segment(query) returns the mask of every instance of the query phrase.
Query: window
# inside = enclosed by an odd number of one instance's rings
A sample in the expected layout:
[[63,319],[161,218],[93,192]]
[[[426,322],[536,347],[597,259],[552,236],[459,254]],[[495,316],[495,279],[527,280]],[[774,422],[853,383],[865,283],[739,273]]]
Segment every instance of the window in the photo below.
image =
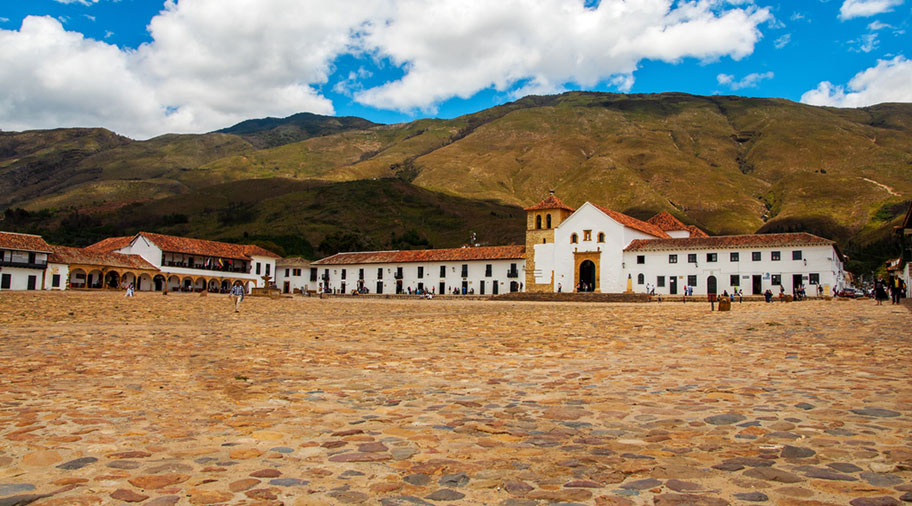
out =
[[659,287],[665,287],[665,276],[658,276],[657,279],[656,286]]
[[570,241],[573,245],[574,244],[578,243],[578,236],[576,233],[574,233],[572,234],[571,235]]
[[271,274],[271,264],[267,263],[265,265],[265,273],[267,276]]
[[779,274],[773,274],[771,277],[771,282],[773,286],[776,286],[781,285],[781,275]]
[[398,267],[396,268],[395,279],[402,279],[403,277],[403,269],[402,267]]
[[584,230],[584,241],[591,241],[591,230]]
[[551,227],[552,229],[552,218],[550,214],[547,214],[546,217],[546,228],[550,229]]
[[771,260],[774,261],[779,261],[781,257],[781,252],[779,251],[772,251],[771,254]]
[[302,269],[298,268],[294,268],[296,269],[293,269],[293,275],[296,276],[301,276],[302,272]]
[[792,259],[795,260],[802,260],[802,251],[800,250],[793,250],[792,253]]
[[637,277],[637,282],[640,286],[641,285],[645,283],[645,278],[644,274],[640,273]]
[[445,265],[441,265],[439,271],[439,277],[444,278],[446,277],[446,267]]
[[11,276],[12,275],[4,273],[0,279],[0,289],[10,289],[11,285]]
[[809,276],[809,284],[814,285],[819,285],[819,273],[810,273]]
[[639,264],[645,264],[645,255],[637,255],[636,259],[636,263]]
[[604,243],[605,241],[605,234],[602,232],[600,232],[597,237],[599,243]]
[[310,280],[311,282],[315,282],[317,281],[318,269],[316,268],[311,268],[310,271]]
[[740,284],[739,275],[735,274],[731,274],[733,275],[730,275],[730,285],[733,287],[738,287]]
[[669,254],[668,259],[668,263],[672,264],[676,264],[677,263],[678,257],[676,254]]
[[290,275],[290,269],[288,268],[286,268],[284,273],[285,277],[289,277]]
[[422,279],[424,274],[424,268],[423,266],[419,266],[417,269],[417,278]]
[[739,253],[737,252],[731,252],[730,255],[730,261],[733,262],[739,262]]
[[706,261],[709,262],[717,262],[718,257],[718,253],[707,253],[706,256]]
[[761,261],[761,252],[752,252],[752,261]]
[[377,278],[378,280],[382,280],[383,278],[383,268],[378,268],[377,273]]
[[56,274],[52,275],[52,287],[55,288],[59,288],[60,286],[61,277],[59,274]]
[[466,264],[462,264],[461,269],[461,277],[464,277],[462,278],[468,277],[468,265]]
[[536,218],[536,229],[541,229],[542,227],[542,220],[541,215],[537,215]]
[[359,270],[359,280],[363,280],[364,278],[364,270],[365,269],[361,268]]
[[259,275],[261,272],[261,263],[257,261],[255,269],[257,275]]
[[688,275],[687,280],[687,285],[691,287],[695,287],[697,284],[697,276],[695,275]]
[[695,254],[688,254],[688,263],[697,263],[697,255]]
[[346,278],[347,273],[346,269],[341,269],[341,280],[345,280]]
[[492,275],[492,264],[486,264],[485,269],[485,276],[487,277],[491,277]]

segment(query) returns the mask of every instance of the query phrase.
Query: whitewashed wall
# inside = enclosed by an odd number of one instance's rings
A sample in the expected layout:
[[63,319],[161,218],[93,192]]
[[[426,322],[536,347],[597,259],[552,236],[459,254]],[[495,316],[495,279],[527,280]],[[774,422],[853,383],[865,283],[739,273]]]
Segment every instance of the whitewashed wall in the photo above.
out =
[[[421,282],[427,291],[441,294],[440,283],[444,283],[445,293],[452,293],[455,288],[462,288],[464,280],[467,284],[468,290],[474,290],[474,294],[481,294],[483,282],[485,294],[493,294],[493,283],[498,283],[498,293],[506,293],[510,291],[510,282],[516,282],[519,286],[525,279],[523,258],[513,260],[478,260],[449,262],[363,264],[326,266],[312,265],[318,269],[318,285],[323,282],[325,273],[329,275],[329,289],[341,291],[344,282],[344,292],[349,293],[358,287],[359,269],[364,269],[364,286],[373,294],[377,293],[377,281],[383,282],[383,294],[395,294],[397,282],[395,275],[399,266],[403,269],[402,292],[407,294],[410,287],[415,292]],[[507,273],[514,263],[518,277],[508,278]],[[468,277],[462,278],[462,264],[468,265]],[[492,267],[492,276],[486,276],[486,267],[489,263]],[[423,278],[418,277],[418,266],[424,267]],[[440,266],[445,266],[445,277],[440,276]],[[382,269],[382,279],[378,278],[378,269]],[[345,269],[345,280],[341,278]]]

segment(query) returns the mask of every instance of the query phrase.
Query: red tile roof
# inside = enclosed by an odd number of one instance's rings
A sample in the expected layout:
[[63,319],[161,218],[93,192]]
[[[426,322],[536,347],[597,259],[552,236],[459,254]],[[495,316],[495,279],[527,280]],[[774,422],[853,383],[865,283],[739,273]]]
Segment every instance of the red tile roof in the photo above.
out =
[[341,253],[313,262],[314,266],[389,263],[439,262],[448,261],[495,260],[508,260],[513,259],[520,260],[525,258],[525,245],[509,245],[503,246],[423,250],[363,252]]
[[112,252],[125,247],[131,244],[132,240],[135,236],[124,236],[120,237],[115,237],[103,239],[103,240],[85,247],[85,249],[91,251]]
[[547,198],[535,205],[525,208],[525,211],[556,209],[563,209],[574,213],[574,209],[566,205],[558,198],[554,194],[550,194]]
[[313,263],[309,260],[301,257],[290,257],[288,258],[280,258],[276,260],[276,267],[306,267]]
[[0,248],[4,249],[26,251],[50,253],[51,247],[41,236],[29,234],[25,234],[10,232],[0,232]]
[[598,209],[616,221],[627,227],[634,229],[659,238],[669,238],[670,236],[656,225],[642,221],[616,211],[594,204],[593,205]]
[[691,232],[691,236],[689,237],[710,237],[707,233],[695,226],[688,226],[687,229]]
[[683,231],[688,230],[688,226],[666,211],[663,211],[650,218],[647,222],[657,226],[664,231]]
[[[140,232],[137,236],[141,235],[145,237],[165,252],[169,252],[222,258],[249,259],[254,255],[272,258],[280,258],[279,256],[259,246],[228,243],[145,232]],[[85,248],[92,251],[114,251],[130,244],[136,236],[108,238]]]
[[623,251],[654,251],[677,250],[741,248],[754,247],[784,247],[830,245],[835,245],[836,242],[807,233],[796,233],[762,234],[680,238],[641,240],[633,240]]
[[87,248],[76,248],[60,246],[53,246],[53,250],[48,259],[50,263],[92,265],[108,267],[149,270],[158,271],[158,269],[138,255],[132,255],[96,250],[90,250]]

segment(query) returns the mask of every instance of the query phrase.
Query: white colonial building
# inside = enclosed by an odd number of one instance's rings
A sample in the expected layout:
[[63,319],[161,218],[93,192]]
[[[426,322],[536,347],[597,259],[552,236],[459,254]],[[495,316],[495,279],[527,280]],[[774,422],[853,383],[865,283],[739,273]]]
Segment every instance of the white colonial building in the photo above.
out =
[[324,291],[346,293],[358,290],[378,294],[395,294],[425,292],[440,294],[494,294],[521,291],[523,287],[523,266],[525,259],[525,248],[520,245],[509,246],[477,247],[408,251],[388,251],[340,253],[311,263],[318,277],[316,288]]
[[316,269],[311,267],[311,261],[300,257],[292,258],[280,258],[276,260],[275,274],[275,284],[282,292],[287,294],[296,293],[307,291],[316,291],[318,286]]
[[[226,291],[236,281],[242,282],[246,289],[267,287],[267,282],[273,284],[277,255],[258,246],[204,240],[144,232],[140,232],[134,236],[109,238],[87,247],[87,251],[116,253],[139,256],[159,273],[124,276],[122,282],[134,283],[137,290],[163,290],[166,286],[169,291]],[[111,279],[116,286],[121,281]]]
[[48,257],[51,253],[51,246],[45,242],[42,237],[35,235],[4,232],[0,232],[0,290],[40,290],[44,286]]
[[778,294],[781,289],[789,293],[795,288],[804,287],[808,295],[816,295],[818,285],[828,296],[845,285],[845,276],[842,256],[834,242],[806,233],[739,235],[711,237],[695,227],[685,225],[665,211],[645,222],[589,202],[575,210],[565,205],[553,195],[527,210],[527,285],[530,291],[564,291],[579,290],[615,293],[630,291],[644,293],[650,286],[658,294],[683,294],[686,286],[692,288],[692,294],[724,293],[739,289],[746,295],[759,295],[768,289]]

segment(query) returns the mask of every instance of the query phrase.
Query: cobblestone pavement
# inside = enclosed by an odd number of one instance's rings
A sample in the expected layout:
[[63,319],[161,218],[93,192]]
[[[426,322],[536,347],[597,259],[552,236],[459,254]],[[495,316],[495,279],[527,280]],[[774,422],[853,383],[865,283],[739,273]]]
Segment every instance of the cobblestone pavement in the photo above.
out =
[[707,304],[560,304],[447,301],[324,300],[247,298],[236,315],[226,296],[140,294],[133,300],[116,293],[6,293],[0,296],[0,505],[190,504],[303,505],[317,504],[664,505],[698,504],[887,505],[912,501],[912,348],[909,306],[876,306],[870,301],[735,304],[731,313],[710,313]]

